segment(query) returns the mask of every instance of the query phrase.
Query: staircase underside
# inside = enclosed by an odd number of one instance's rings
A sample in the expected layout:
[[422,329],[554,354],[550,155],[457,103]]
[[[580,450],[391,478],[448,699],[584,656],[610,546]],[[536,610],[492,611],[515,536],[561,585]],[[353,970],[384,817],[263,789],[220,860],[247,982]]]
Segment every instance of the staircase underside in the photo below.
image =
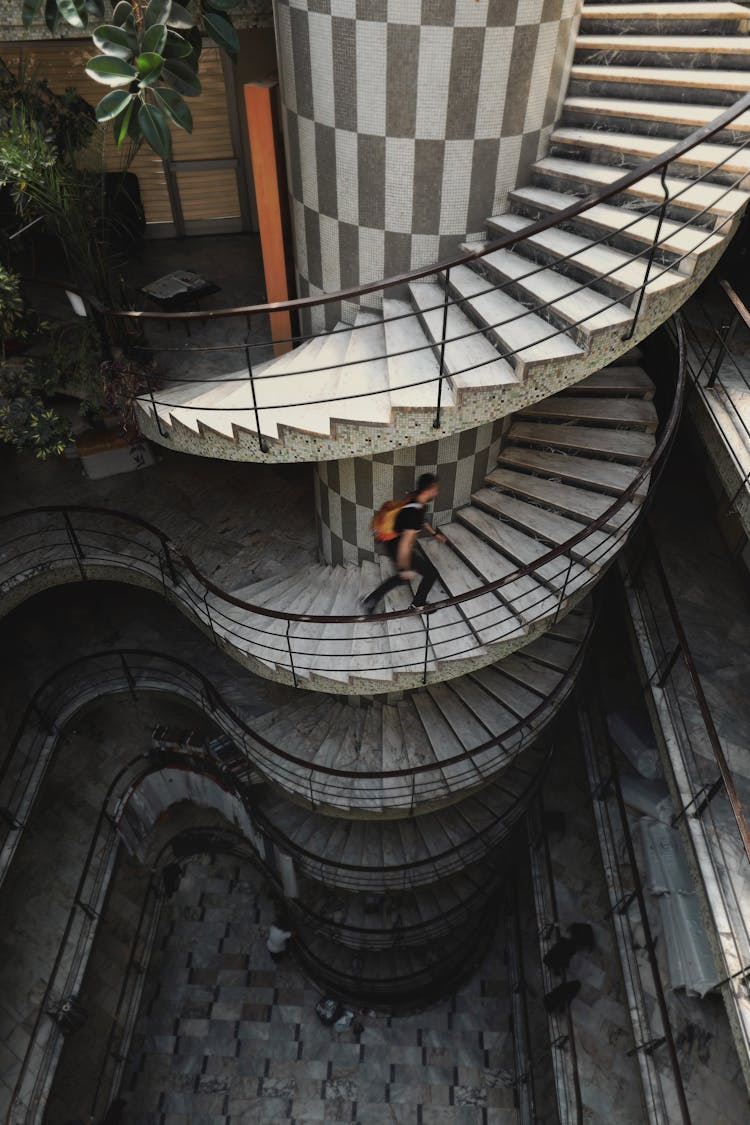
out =
[[[750,153],[741,147],[750,134],[750,114],[746,114],[717,135],[671,163],[665,184],[671,196],[661,228],[658,213],[664,194],[659,174],[650,175],[608,200],[507,249],[499,249],[434,279],[413,282],[406,291],[386,290],[381,310],[362,308],[354,325],[339,324],[335,331],[309,339],[288,354],[254,370],[254,392],[245,366],[212,383],[208,379],[166,384],[150,399],[138,400],[140,423],[149,438],[173,448],[210,457],[270,461],[318,461],[368,454],[435,439],[517,411],[579,381],[613,361],[677,310],[710,272],[730,240],[746,204]],[[733,3],[658,3],[585,5],[567,97],[546,154],[533,165],[530,183],[511,193],[509,212],[487,218],[490,238],[521,233],[532,221],[553,215],[662,153],[750,90],[750,58],[746,9]],[[439,423],[435,429],[441,360],[443,373]],[[651,266],[648,258],[658,229],[659,243]],[[644,298],[633,335],[633,316],[642,294]]]

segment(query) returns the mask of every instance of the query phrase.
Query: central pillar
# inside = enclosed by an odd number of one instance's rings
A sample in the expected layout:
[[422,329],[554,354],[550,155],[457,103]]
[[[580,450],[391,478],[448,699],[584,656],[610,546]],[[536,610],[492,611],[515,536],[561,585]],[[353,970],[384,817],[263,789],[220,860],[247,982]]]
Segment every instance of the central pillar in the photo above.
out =
[[476,428],[423,444],[365,457],[318,463],[315,467],[316,519],[320,556],[326,563],[357,565],[376,558],[376,547],[371,525],[373,514],[387,500],[400,497],[412,490],[419,475],[425,472],[437,473],[441,483],[440,494],[432,506],[430,520],[437,526],[449,522],[455,510],[469,503],[472,492],[481,487],[486,474],[495,467],[506,420],[500,419]]

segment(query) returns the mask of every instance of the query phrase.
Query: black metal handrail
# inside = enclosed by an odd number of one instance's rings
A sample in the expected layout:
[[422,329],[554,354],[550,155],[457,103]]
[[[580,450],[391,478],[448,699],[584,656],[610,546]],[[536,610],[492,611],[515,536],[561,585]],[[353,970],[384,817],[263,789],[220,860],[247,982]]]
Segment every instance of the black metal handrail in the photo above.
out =
[[[119,520],[156,538],[160,548],[150,563],[165,589],[189,603],[198,620],[208,623],[216,640],[215,625],[229,633],[235,628],[251,628],[250,636],[244,635],[244,645],[256,643],[252,638],[261,634],[264,645],[298,682],[298,673],[308,669],[304,662],[295,666],[294,655],[312,655],[304,646],[294,649],[291,623],[338,624],[370,624],[414,617],[410,610],[397,610],[368,616],[358,615],[293,613],[248,602],[219,587],[157,527],[136,515],[91,506],[47,505],[0,516],[0,527],[26,520],[34,529],[17,536],[19,541],[39,534],[33,519],[41,515],[59,515],[65,523],[66,547],[76,560],[82,577],[86,577],[84,557],[70,517],[83,514]],[[547,572],[538,580],[541,593],[536,604],[539,613],[535,619],[526,606],[520,618],[526,622],[559,615],[571,584],[572,568],[592,564],[627,536],[638,515],[638,506],[627,513],[626,508],[641,490],[669,449],[679,420],[685,381],[685,340],[680,317],[674,320],[678,353],[676,384],[670,413],[652,453],[635,474],[632,481],[604,512],[563,542],[549,549],[532,561],[491,582],[481,584],[472,590],[427,604],[423,617],[427,631],[419,620],[412,631],[419,640],[417,650],[426,652],[430,643],[429,628],[431,618],[442,610],[462,606],[486,594],[497,594],[521,579]],[[490,611],[484,610],[469,618],[464,615],[468,628],[462,635],[452,634],[452,656],[471,653],[478,643],[476,635]],[[286,636],[233,620],[220,606],[232,606],[261,618],[287,623]],[[573,549],[625,511],[616,535],[573,556]],[[509,609],[509,626],[505,637],[519,630],[513,614],[513,599],[504,599],[497,606]],[[221,604],[212,611],[219,616],[214,620],[208,600],[209,594]],[[560,564],[555,576],[548,573],[550,563]],[[328,643],[348,640],[342,636],[324,638]],[[466,637],[468,642],[464,650],[456,643]],[[190,578],[198,583],[199,591],[191,589]],[[392,661],[387,667],[398,671],[399,665]],[[15,541],[6,542],[6,554]],[[350,663],[340,671],[352,671]],[[12,586],[16,581],[15,576],[8,580]],[[437,621],[434,629],[443,628]]]

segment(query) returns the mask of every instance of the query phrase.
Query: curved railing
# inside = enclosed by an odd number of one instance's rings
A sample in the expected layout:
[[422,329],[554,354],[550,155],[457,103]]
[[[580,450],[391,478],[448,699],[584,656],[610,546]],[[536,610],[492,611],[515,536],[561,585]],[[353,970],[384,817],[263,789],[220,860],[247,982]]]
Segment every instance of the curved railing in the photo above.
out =
[[[83,706],[110,693],[168,692],[189,700],[222,726],[221,718],[232,723],[231,735],[243,749],[242,730],[254,737],[242,719],[232,711],[202,674],[180,661],[144,650],[116,650],[76,659],[48,679],[32,698],[0,770],[0,791],[6,813],[0,881],[8,869],[63,726]],[[322,856],[294,842],[265,811],[260,800],[253,798],[250,784],[219,768],[216,762],[204,754],[203,772],[211,772],[221,784],[235,792],[262,833],[285,852],[296,858],[307,875],[329,885],[362,892],[385,883],[396,890],[436,881],[479,860],[500,843],[523,812],[530,795],[537,789],[552,750],[535,748],[528,751],[534,762],[508,766],[509,807],[470,838],[406,863],[385,865],[348,863],[341,855]],[[151,758],[143,771],[155,768]],[[96,662],[101,662],[100,671],[94,675]]]
[[[389,394],[393,386],[366,391],[356,385],[358,365],[381,359],[411,356],[420,352],[434,352],[438,364],[435,376],[398,384],[399,390],[436,384],[434,428],[440,428],[443,384],[463,371],[445,369],[445,345],[492,332],[519,318],[515,316],[456,335],[447,335],[448,310],[484,294],[504,291],[516,283],[511,280],[492,285],[469,298],[450,295],[450,272],[458,266],[476,263],[497,250],[511,249],[544,232],[570,222],[651,176],[660,176],[663,198],[633,212],[632,221],[587,243],[586,247],[556,259],[556,264],[571,262],[591,249],[623,235],[651,216],[656,224],[652,242],[629,253],[629,261],[644,263],[643,281],[634,292],[613,297],[606,308],[632,302],[634,315],[622,339],[633,338],[648,290],[663,274],[680,266],[734,223],[742,208],[740,202],[708,229],[700,223],[728,194],[743,186],[747,173],[721,173],[731,182],[719,185],[713,202],[680,221],[679,231],[690,229],[703,236],[690,250],[680,253],[664,246],[675,234],[661,235],[668,208],[679,205],[682,196],[717,173],[750,143],[750,137],[732,145],[732,153],[675,191],[666,178],[671,164],[728,127],[750,107],[749,93],[663,153],[639,165],[599,191],[581,198],[577,203],[461,255],[379,281],[319,296],[228,308],[170,312],[106,308],[93,295],[79,294],[97,317],[115,321],[193,322],[237,318],[250,325],[253,318],[283,312],[297,314],[321,308],[335,302],[359,303],[367,295],[397,291],[408,283],[443,276],[446,285],[442,301],[421,311],[442,313],[442,335],[418,346],[318,367],[295,366],[295,371],[277,374],[256,371],[255,353],[269,344],[248,338],[239,342],[206,347],[142,346],[148,353],[178,352],[181,374],[168,377],[169,386],[199,382],[207,388],[226,382],[238,387],[246,382],[250,392],[247,404],[230,408],[236,416],[251,415],[262,451],[264,447],[262,415],[296,406],[310,406]],[[241,352],[243,372],[212,378],[184,376],[186,356]],[[298,398],[268,403],[260,394],[265,379],[281,380],[307,375],[311,390]],[[316,391],[314,377],[346,368],[350,381],[328,396]],[[148,396],[162,437],[157,407],[185,407],[185,403],[169,400],[168,388],[160,390],[149,375]],[[601,308],[575,322],[556,327],[552,323],[546,341],[584,329],[588,321],[602,314]],[[565,295],[572,296],[598,282],[605,283],[623,267],[619,265],[591,276]],[[493,359],[512,359],[525,349],[499,346]],[[554,300],[525,305],[526,315],[546,313]],[[331,333],[301,333],[275,343],[293,344]],[[227,410],[225,404],[197,406],[203,417]],[[542,262],[523,276],[525,281],[551,267]],[[418,317],[415,311],[385,318],[386,322]],[[345,328],[353,333],[366,325]],[[683,271],[687,283],[689,269]]]
[[[373,691],[389,691],[389,682],[372,678],[376,671],[385,671],[395,679],[406,676],[412,685],[462,673],[461,660],[476,664],[482,629],[492,624],[491,650],[519,648],[579,600],[630,533],[641,511],[640,501],[664,461],[679,420],[685,383],[685,343],[680,317],[676,317],[677,368],[670,412],[652,453],[636,473],[630,485],[601,514],[569,538],[501,578],[455,596],[429,603],[418,620],[409,609],[372,615],[299,614],[252,604],[220,588],[158,528],[138,516],[91,506],[44,506],[0,516],[0,595],[10,606],[15,588],[31,582],[38,588],[55,582],[55,569],[65,571],[64,580],[121,576],[163,591],[211,635],[216,644],[245,659],[253,669],[300,686],[320,687],[327,674],[346,676]],[[384,664],[382,634],[373,632],[373,624],[405,618],[395,653]],[[527,588],[512,593],[513,584],[529,577],[536,581],[538,590],[531,605]],[[498,596],[491,608],[477,609],[473,602],[487,593]],[[458,607],[460,622],[440,620],[440,611]],[[616,530],[581,547],[593,532],[616,525]],[[508,625],[498,628],[497,611],[506,608]],[[448,670],[434,671],[442,657],[450,658]],[[320,676],[315,675],[322,659],[327,662]],[[351,626],[334,631],[333,625]]]

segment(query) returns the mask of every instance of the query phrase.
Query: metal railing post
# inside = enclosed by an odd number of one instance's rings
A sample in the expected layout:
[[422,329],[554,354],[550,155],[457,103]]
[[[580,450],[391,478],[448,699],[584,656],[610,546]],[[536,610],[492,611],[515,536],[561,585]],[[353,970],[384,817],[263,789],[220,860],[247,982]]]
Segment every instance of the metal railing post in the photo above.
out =
[[268,447],[263,439],[261,431],[259,412],[254,381],[251,357],[249,333],[246,338],[245,353],[252,398],[253,408],[258,439],[259,448],[262,453],[268,452]]
[[444,296],[442,320],[442,327],[439,358],[439,373],[436,412],[433,428],[437,430],[441,425],[441,412],[442,394],[445,366],[445,354],[447,330],[448,309],[450,302],[449,286],[450,276],[450,267],[444,271]]
[[166,541],[162,541],[162,544],[164,552],[164,559],[166,564],[166,568],[169,574],[172,583],[175,587],[179,584],[177,574],[175,570],[173,561],[169,550],[169,546]]
[[286,631],[286,638],[290,664],[293,680],[293,684],[296,688],[298,685],[290,636],[291,620],[287,620]]
[[670,200],[670,193],[666,182],[669,162],[662,169],[660,177],[661,186],[663,193],[663,199],[659,211],[656,229],[647,260],[644,278],[640,288],[631,326],[622,337],[623,342],[633,338],[641,310],[645,297],[646,290],[659,242],[668,204]]
[[571,554],[569,561],[564,581],[563,586],[560,592],[560,596],[552,625],[557,624],[562,608],[573,563],[573,558]]
[[706,383],[706,387],[713,387],[717,378],[725,357],[725,353],[729,351],[730,344],[739,322],[739,313],[735,310],[728,321],[723,321],[718,333],[718,345],[717,356],[712,365],[711,370]]
[[124,653],[120,652],[120,658],[125,675],[129,690],[134,702],[137,702],[135,681],[130,668],[125,657]]
[[210,609],[208,601],[208,591],[206,591],[203,597],[204,605],[208,622],[210,626],[212,638],[216,647],[218,648],[218,639],[216,634]]
[[152,380],[150,373],[145,372],[148,392],[158,432],[162,438],[169,439],[169,435],[162,427],[160,418],[155,401]]
[[86,581],[86,574],[84,569],[82,560],[85,558],[85,554],[81,546],[67,511],[64,511],[63,516],[67,535],[74,554],[81,578]]
[[429,615],[426,615],[425,620],[425,641],[423,667],[423,684],[426,685],[427,681],[428,653],[430,638],[430,619]]

